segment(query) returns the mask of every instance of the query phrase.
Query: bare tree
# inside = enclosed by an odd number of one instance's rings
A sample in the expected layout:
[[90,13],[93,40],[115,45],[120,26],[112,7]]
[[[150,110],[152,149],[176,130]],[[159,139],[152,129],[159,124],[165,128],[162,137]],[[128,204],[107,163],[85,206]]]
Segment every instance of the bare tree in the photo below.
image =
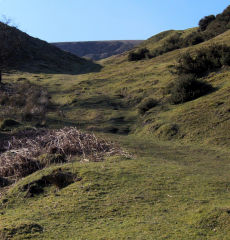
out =
[[5,15],[2,15],[0,21],[4,23],[9,26],[15,26],[16,28],[15,24],[11,23],[13,22],[11,18],[9,18]]

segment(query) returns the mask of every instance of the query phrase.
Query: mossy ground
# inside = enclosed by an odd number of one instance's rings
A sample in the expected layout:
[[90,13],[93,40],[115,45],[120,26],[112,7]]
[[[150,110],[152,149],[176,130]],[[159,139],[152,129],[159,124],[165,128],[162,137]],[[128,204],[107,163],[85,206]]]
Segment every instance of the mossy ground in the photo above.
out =
[[[45,169],[22,180],[12,187],[6,196],[0,212],[0,228],[2,236],[10,236],[14,239],[173,239],[210,239],[230,239],[230,219],[229,210],[230,206],[229,179],[230,162],[228,149],[230,136],[229,83],[230,72],[228,67],[217,72],[211,73],[204,79],[217,90],[209,94],[184,104],[173,105],[168,102],[167,87],[176,77],[172,72],[177,57],[186,50],[193,50],[213,42],[228,43],[230,38],[229,31],[211,41],[185,49],[173,51],[153,59],[136,62],[127,62],[127,53],[109,58],[100,62],[103,67],[101,72],[75,75],[65,74],[47,74],[15,73],[4,76],[4,81],[16,81],[25,79],[47,88],[52,97],[52,101],[58,106],[58,110],[49,112],[47,123],[50,127],[73,125],[89,131],[96,131],[104,137],[108,133],[116,133],[108,136],[130,151],[134,156],[130,159],[123,159],[119,157],[110,158],[103,162],[95,163],[81,163],[77,161],[72,164],[60,166],[74,173],[82,179],[58,191],[54,186],[48,186],[43,194],[30,198],[26,198],[20,187],[46,174],[54,169]],[[144,98],[155,98],[159,104],[142,115],[138,113],[137,106]],[[160,42],[150,39],[151,49]],[[169,141],[160,143],[159,139]]]

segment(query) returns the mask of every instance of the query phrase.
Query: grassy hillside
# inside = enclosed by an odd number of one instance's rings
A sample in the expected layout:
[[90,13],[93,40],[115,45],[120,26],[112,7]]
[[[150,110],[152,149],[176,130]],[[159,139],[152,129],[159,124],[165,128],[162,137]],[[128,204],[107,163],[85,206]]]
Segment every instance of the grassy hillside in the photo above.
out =
[[[46,42],[36,38],[34,38],[23,32],[14,27],[11,27],[1,22],[0,25],[0,40],[1,38],[0,51],[1,61],[8,62],[9,68],[11,69],[27,71],[34,72],[42,72],[55,73],[59,72],[66,73],[80,73],[89,72],[90,70],[95,71],[99,70],[100,66],[96,64],[61,50],[55,46],[51,45]],[[8,54],[5,56],[6,52]]]
[[56,46],[61,49],[65,51],[69,52],[78,56],[94,60],[98,60],[110,57],[110,56],[120,54],[133,48],[138,45],[144,41],[138,40],[125,40],[121,41],[100,41],[78,42],[68,42],[52,43],[52,45]]
[[[227,80],[229,75],[229,68],[225,67],[204,77],[204,80],[211,84],[216,90],[210,94],[184,104],[174,105],[168,101],[167,87],[177,76],[172,73],[173,67],[178,57],[185,51],[192,51],[216,42],[229,44],[230,32],[228,31],[211,40],[195,46],[170,52],[158,57],[152,59],[135,62],[128,62],[127,57],[128,53],[102,60],[100,63],[104,68],[98,73],[91,73],[77,76],[65,75],[32,75],[24,73],[6,76],[6,79],[17,81],[18,78],[24,78],[47,88],[51,94],[53,102],[58,104],[65,115],[64,122],[75,124],[89,130],[127,134],[127,133],[146,134],[158,139],[167,140],[177,140],[185,142],[208,143],[216,145],[227,145],[230,137],[228,133],[229,117],[228,113],[229,85]],[[145,99],[150,97],[156,99],[159,104],[154,108],[148,111],[144,115],[138,114],[138,105]],[[55,113],[50,113],[50,122],[62,121]],[[154,48],[154,44],[160,44],[157,42],[155,43],[150,40],[144,45]],[[176,127],[176,134],[170,131]]]
[[169,31],[162,32],[154,36],[143,42],[140,46],[141,47],[146,47],[151,50],[155,50],[163,46],[166,41],[167,43],[167,40],[177,35],[179,35],[181,39],[185,39],[189,34],[194,33],[197,31],[197,28],[190,28],[192,29],[182,30],[181,31],[175,30],[167,30]]
[[[230,232],[229,170],[230,110],[229,106],[230,92],[230,67],[226,65],[208,72],[200,79],[213,86],[213,91],[196,99],[178,104],[173,104],[170,100],[171,96],[170,87],[179,76],[174,71],[179,57],[188,52],[195,55],[199,49],[205,49],[214,44],[225,44],[229,46],[230,34],[229,30],[205,42],[166,53],[154,58],[137,61],[128,61],[129,51],[97,62],[101,67],[100,71],[77,75],[40,73],[33,74],[29,72],[17,71],[4,76],[5,83],[23,84],[28,81],[46,89],[50,95],[54,108],[49,109],[46,126],[52,128],[67,126],[76,126],[88,132],[95,132],[97,136],[111,140],[130,154],[125,157],[120,155],[109,156],[98,162],[74,155],[69,163],[51,165],[20,180],[8,189],[2,188],[0,214],[0,236],[4,239],[55,239],[88,239],[155,239],[228,240]],[[170,37],[177,34],[183,39],[198,29],[194,28],[183,31],[168,31],[157,35],[142,43],[136,50],[144,48],[154,50],[164,46]],[[60,189],[53,182],[43,183],[45,179],[60,171],[75,176],[75,181]],[[18,131],[16,126],[11,132],[6,130],[0,134],[6,138]],[[18,129],[35,123],[22,122]],[[2,112],[7,105],[1,105]]]

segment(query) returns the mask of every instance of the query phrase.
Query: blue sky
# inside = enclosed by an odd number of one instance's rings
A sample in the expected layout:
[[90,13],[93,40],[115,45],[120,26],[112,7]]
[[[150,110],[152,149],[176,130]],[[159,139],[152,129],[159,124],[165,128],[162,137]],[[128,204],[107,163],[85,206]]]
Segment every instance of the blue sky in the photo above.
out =
[[172,29],[184,29],[197,26],[199,19],[207,15],[221,13],[230,3],[230,1],[224,0],[0,0],[0,15],[4,15],[12,19],[15,24],[22,30],[35,37],[40,38],[49,42],[68,41],[116,40],[141,39],[146,39],[162,31]]

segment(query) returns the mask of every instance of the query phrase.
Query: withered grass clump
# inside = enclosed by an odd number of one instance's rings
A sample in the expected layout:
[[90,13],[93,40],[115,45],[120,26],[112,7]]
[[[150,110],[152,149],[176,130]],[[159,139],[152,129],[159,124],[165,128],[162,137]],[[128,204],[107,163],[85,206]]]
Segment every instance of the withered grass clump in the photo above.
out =
[[1,153],[0,158],[0,177],[6,177],[17,180],[45,167],[51,163],[48,161],[39,161],[39,156],[47,154],[62,155],[63,157],[63,162],[70,161],[71,156],[78,156],[93,161],[101,161],[106,155],[109,156],[115,154],[125,155],[126,153],[112,143],[105,140],[97,138],[94,134],[84,133],[73,127],[67,127],[57,130],[49,130],[45,129],[37,130],[25,130],[19,133],[4,143],[5,152]]
[[18,179],[26,176],[40,169],[44,166],[34,159],[27,157],[26,158],[27,149],[23,149],[16,151],[17,150],[8,151],[0,155],[0,176],[5,177],[3,178],[12,177]]
[[24,83],[5,84],[0,87],[0,104],[2,108],[1,116],[5,118],[5,117],[14,119],[16,117],[17,120],[29,122],[30,121],[34,121],[41,122],[46,119],[46,115],[48,110],[52,105],[50,101],[50,97],[47,91],[39,86],[32,84],[28,82],[22,82]]

